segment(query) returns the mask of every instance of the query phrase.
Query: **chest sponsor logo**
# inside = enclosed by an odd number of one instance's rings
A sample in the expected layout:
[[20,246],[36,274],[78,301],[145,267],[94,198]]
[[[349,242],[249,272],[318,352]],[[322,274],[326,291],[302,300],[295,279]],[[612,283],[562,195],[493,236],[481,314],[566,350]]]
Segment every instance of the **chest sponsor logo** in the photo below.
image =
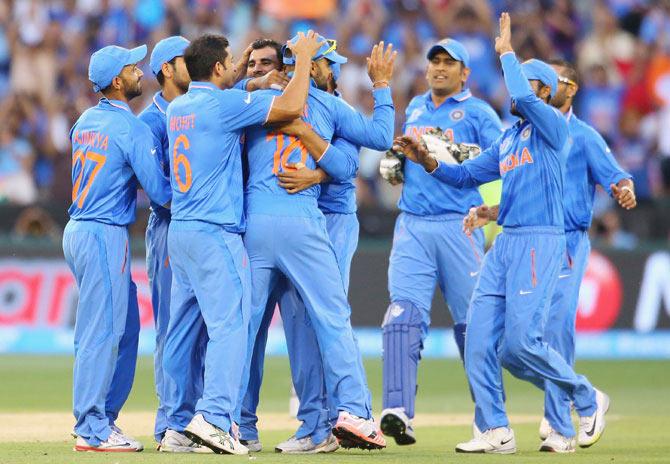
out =
[[408,118],[406,122],[409,124],[409,123],[413,123],[415,121],[423,114],[423,110],[421,109],[414,109]]

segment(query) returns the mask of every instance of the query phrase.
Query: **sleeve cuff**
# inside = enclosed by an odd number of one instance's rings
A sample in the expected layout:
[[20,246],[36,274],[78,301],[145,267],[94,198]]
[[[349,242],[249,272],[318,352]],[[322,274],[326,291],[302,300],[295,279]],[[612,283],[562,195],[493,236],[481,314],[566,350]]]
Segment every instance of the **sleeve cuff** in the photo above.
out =
[[[512,59],[511,57],[517,58],[514,51],[509,51],[500,55],[500,59],[502,63],[504,59],[505,60],[509,60]],[[510,58],[505,58],[508,57]]]
[[437,161],[437,164],[435,168],[431,171],[426,171],[428,174],[433,175],[438,171],[443,163],[442,163],[439,161]]
[[316,160],[315,160],[317,164],[321,163],[329,152],[330,152],[331,146],[332,146],[330,142],[329,142],[326,148],[319,158]]
[[390,87],[385,87],[381,88],[373,89],[372,93],[375,101],[375,105],[388,105],[392,106],[393,104],[392,96]]

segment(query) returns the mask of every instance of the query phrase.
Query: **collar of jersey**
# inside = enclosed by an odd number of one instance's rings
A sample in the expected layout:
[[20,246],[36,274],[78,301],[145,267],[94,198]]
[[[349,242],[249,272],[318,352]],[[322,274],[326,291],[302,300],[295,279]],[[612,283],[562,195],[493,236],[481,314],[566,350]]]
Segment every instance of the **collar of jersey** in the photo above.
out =
[[153,102],[160,112],[164,114],[166,113],[166,110],[169,103],[165,100],[163,96],[161,91],[159,91],[154,94],[153,98]]
[[[446,101],[462,102],[472,97],[471,91],[466,88],[460,92],[448,98]],[[428,90],[425,95],[427,103],[432,103],[432,95],[430,90]]]
[[572,118],[573,114],[573,107],[571,106],[568,112],[567,112],[565,116],[567,121],[570,122]]
[[200,89],[213,90],[217,90],[219,89],[217,86],[210,82],[204,81],[192,81],[189,85],[189,91],[192,89]]
[[100,103],[108,105],[125,110],[126,111],[131,112],[131,110],[128,104],[122,101],[116,100],[111,100],[104,97],[100,99]]

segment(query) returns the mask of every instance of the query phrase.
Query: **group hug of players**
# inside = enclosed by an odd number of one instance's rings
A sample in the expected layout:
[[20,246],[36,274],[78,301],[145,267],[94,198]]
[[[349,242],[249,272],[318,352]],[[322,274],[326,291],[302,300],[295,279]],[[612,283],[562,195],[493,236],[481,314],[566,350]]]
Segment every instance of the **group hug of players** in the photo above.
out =
[[[269,323],[275,307],[279,305],[288,347],[293,384],[300,402],[298,431],[274,450],[288,454],[328,453],[343,448],[382,449],[391,435],[400,446],[416,442],[412,425],[420,353],[428,330],[432,297],[437,282],[453,315],[455,340],[463,360],[475,408],[472,440],[456,445],[457,452],[514,453],[517,445],[505,411],[502,367],[545,390],[545,409],[540,431],[543,451],[568,452],[594,444],[603,433],[609,398],[574,371],[574,326],[578,292],[590,249],[588,236],[595,184],[601,184],[625,209],[636,206],[631,176],[620,169],[602,138],[572,113],[572,101],[578,89],[576,73],[570,63],[519,62],[511,46],[510,17],[503,12],[496,44],[517,123],[503,131],[500,119],[488,104],[472,96],[467,88],[470,56],[460,42],[448,38],[429,48],[426,77],[431,90],[414,98],[407,108],[403,135],[393,140],[394,110],[390,87],[396,53],[382,42],[374,47],[367,62],[375,108],[370,118],[359,113],[338,96],[336,83],[346,58],[337,53],[337,41],[302,32],[282,46],[271,40],[256,40],[235,64],[224,36],[207,34],[191,41],[177,35],[160,41],[150,55],[150,68],[162,88],[139,116],[133,115],[127,103],[141,93],[142,72],[137,66],[148,50],[107,46],[90,56],[89,78],[102,100],[82,114],[71,130],[73,195],[63,242],[65,258],[78,284],[73,400],[77,451],[141,451],[144,446],[114,425],[133,384],[139,333],[136,287],[131,279],[128,225],[134,221],[138,181],[152,202],[146,235],[147,263],[156,327],[155,378],[159,401],[154,434],[162,452],[242,454],[261,451],[256,416]],[[361,146],[388,151],[379,168],[386,181],[403,184],[389,267],[390,304],[383,321],[383,410],[377,426],[360,353],[351,325],[347,295],[350,265],[358,239],[354,180]],[[502,177],[501,205],[484,206],[476,186]],[[481,226],[495,219],[504,230],[486,255]],[[580,418],[577,435],[571,421],[571,404]]]

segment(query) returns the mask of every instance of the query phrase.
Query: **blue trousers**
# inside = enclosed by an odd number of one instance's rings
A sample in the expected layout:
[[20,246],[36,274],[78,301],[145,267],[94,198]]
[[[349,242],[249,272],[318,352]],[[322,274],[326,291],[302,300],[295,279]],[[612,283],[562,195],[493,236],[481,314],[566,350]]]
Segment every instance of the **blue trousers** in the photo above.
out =
[[[283,276],[268,301],[265,314],[258,331],[252,358],[249,384],[243,404],[240,428],[243,439],[257,439],[258,433],[256,426],[257,418],[256,414],[262,377],[263,362],[268,330],[275,305],[279,305],[287,341],[293,384],[300,402],[297,418],[302,422],[295,436],[300,439],[310,435],[315,443],[320,443],[330,434],[331,424],[337,417],[337,400],[327,393],[325,385],[323,366],[316,336],[304,304],[295,287]],[[332,244],[345,287],[348,291],[351,262],[358,244],[359,224],[355,213],[347,214],[325,213],[328,236]]]
[[[207,421],[226,431],[230,430],[235,409],[239,400],[240,383],[246,358],[250,296],[250,272],[248,258],[240,235],[228,232],[218,225],[196,221],[173,221],[169,225],[168,246],[173,275],[169,323],[165,343],[163,359],[164,381],[169,392],[165,402],[168,428],[181,433],[196,413],[201,413]],[[198,398],[197,385],[193,380],[202,369],[202,337],[207,340],[204,362],[204,375],[202,395]]]
[[[388,284],[392,306],[398,304],[402,311],[388,311],[384,324],[404,326],[398,329],[417,334],[398,346],[391,346],[390,337],[384,336],[384,357],[396,360],[384,363],[384,393],[383,408],[403,407],[410,418],[414,417],[414,407],[416,384],[416,367],[430,323],[431,305],[437,283],[450,310],[456,329],[466,323],[469,302],[479,273],[484,250],[484,234],[478,229],[470,238],[462,232],[463,214],[448,214],[436,216],[418,216],[402,212],[396,222],[388,272]],[[409,319],[407,323],[398,324],[395,320],[400,317]],[[412,310],[409,306],[415,307],[418,314],[412,315],[407,314]],[[415,324],[419,330],[411,329]]]
[[[591,248],[588,233],[584,231],[568,231],[566,237],[567,253],[556,286],[546,324],[545,335],[545,341],[564,358],[569,365],[574,365],[575,351],[575,324],[580,286],[585,273]],[[555,384],[548,381],[545,385],[545,416],[553,428],[563,434],[572,432],[570,400],[569,396]]]
[[[371,413],[369,401],[370,397],[360,354],[350,323],[350,309],[334,250],[328,236],[323,215],[313,204],[297,202],[292,211],[293,216],[277,216],[270,214],[248,213],[245,240],[251,264],[253,293],[246,382],[243,386],[243,396],[247,391],[252,356],[259,329],[268,312],[268,300],[284,277],[295,287],[300,298],[304,303],[318,346],[324,373],[326,389],[337,398],[337,410],[347,411],[358,416],[369,418]],[[254,431],[241,427],[244,439],[251,439]],[[299,349],[305,349],[301,340]]]
[[139,332],[139,314],[135,284],[131,281],[128,233],[126,226],[114,226],[91,221],[70,220],[65,229],[63,239],[63,248],[66,261],[75,278],[79,291],[74,342],[75,354],[73,388],[73,408],[76,421],[75,432],[90,444],[96,446],[109,437],[113,425],[132,388],[136,364]]
[[[164,400],[170,391],[165,387],[163,369],[163,357],[166,333],[168,328],[171,292],[172,272],[168,252],[168,230],[170,222],[169,214],[152,212],[149,217],[146,233],[146,263],[150,289],[156,335],[156,344],[154,354],[154,366],[155,384],[158,401],[154,431],[155,440],[160,442],[167,428],[167,418]],[[195,376],[192,380],[194,384],[194,392],[196,399],[202,395],[202,382],[203,378],[202,369],[195,369],[191,370]],[[202,363],[207,338],[202,336],[200,352],[192,361]]]
[[[513,229],[505,228],[485,257],[479,279],[473,294],[469,313],[465,349],[465,362],[466,372],[475,400],[475,423],[481,431],[509,425],[504,405],[504,398],[501,380],[501,365],[517,377],[528,381],[543,389],[546,381],[551,381],[569,396],[581,416],[592,414],[595,410],[595,391],[586,378],[576,374],[570,365],[544,340],[545,324],[565,253],[565,237],[563,231],[557,228],[526,227]],[[574,436],[574,432],[564,435]]]

